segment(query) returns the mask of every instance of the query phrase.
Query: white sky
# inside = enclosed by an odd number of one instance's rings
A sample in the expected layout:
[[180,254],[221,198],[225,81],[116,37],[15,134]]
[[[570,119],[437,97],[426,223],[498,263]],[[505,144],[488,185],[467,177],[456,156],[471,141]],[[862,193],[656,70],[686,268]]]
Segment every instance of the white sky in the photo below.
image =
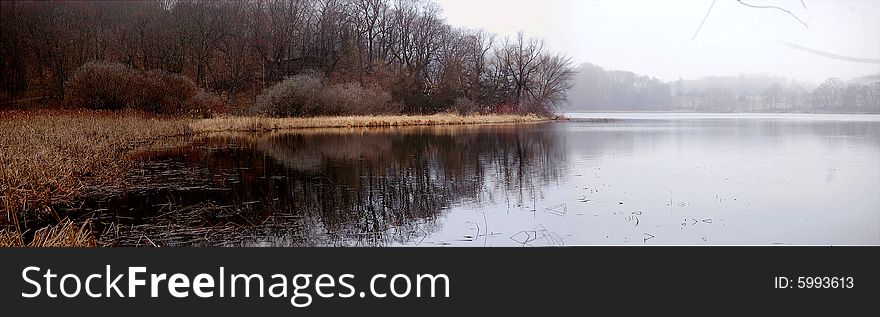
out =
[[697,78],[707,75],[734,75],[746,73],[768,73],[817,82],[834,75],[846,79],[880,72],[880,65],[848,62],[818,56],[778,44],[783,41],[835,54],[863,58],[880,58],[880,0],[804,0],[805,10],[799,0],[742,0],[753,5],[772,5],[786,8],[808,23],[808,28],[780,10],[747,8],[733,0],[718,0],[695,40],[691,39],[712,1],[708,0],[476,0],[439,0],[447,20],[452,25],[483,29],[496,33],[501,37],[514,35],[520,29],[528,36],[544,38],[546,48],[570,55],[576,63],[588,62],[612,69],[626,70],[667,80]]

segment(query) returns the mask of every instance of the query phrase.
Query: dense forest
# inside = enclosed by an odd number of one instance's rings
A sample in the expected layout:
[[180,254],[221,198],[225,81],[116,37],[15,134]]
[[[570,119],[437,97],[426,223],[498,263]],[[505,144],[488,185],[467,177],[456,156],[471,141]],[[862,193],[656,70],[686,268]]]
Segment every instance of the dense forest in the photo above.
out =
[[569,58],[545,50],[541,41],[521,35],[502,39],[488,32],[454,27],[446,23],[439,6],[431,1],[392,0],[166,1],[132,2],[1,2],[0,10],[0,107],[58,106],[104,108],[137,108],[166,113],[178,112],[185,104],[233,113],[259,112],[272,115],[300,116],[359,113],[432,113],[451,111],[466,113],[548,113],[562,102],[575,74]]
[[831,112],[854,113],[880,113],[880,75],[867,76],[845,81],[834,76],[817,85],[783,77],[763,74],[730,76],[709,76],[694,80],[678,80],[669,82],[624,71],[606,70],[598,66],[586,63],[578,68],[574,86],[568,94],[569,110],[606,111],[667,111],[722,112]]

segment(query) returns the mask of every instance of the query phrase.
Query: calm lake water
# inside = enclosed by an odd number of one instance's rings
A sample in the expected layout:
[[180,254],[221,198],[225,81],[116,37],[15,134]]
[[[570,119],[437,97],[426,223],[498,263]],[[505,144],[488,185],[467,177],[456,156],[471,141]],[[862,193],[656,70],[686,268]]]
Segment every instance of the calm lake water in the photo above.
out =
[[681,245],[821,245],[880,244],[880,115],[675,114],[572,114],[572,121],[535,124],[357,129],[329,129],[259,134],[229,134],[201,137],[188,146],[144,155],[145,165],[126,192],[93,197],[83,204],[96,221],[104,243],[112,245],[226,245],[267,246],[308,245],[425,246]]

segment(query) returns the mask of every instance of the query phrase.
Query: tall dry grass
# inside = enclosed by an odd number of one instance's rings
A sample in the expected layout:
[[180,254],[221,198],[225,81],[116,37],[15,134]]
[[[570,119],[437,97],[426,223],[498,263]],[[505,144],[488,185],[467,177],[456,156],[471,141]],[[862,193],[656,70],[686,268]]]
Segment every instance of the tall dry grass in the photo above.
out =
[[197,120],[191,123],[192,130],[197,133],[210,132],[239,131],[268,131],[290,129],[321,128],[362,127],[383,127],[402,126],[480,124],[532,122],[537,122],[549,119],[535,115],[469,115],[447,114],[436,114],[434,115],[421,115],[359,116],[316,117],[304,118],[240,117],[221,117]]
[[[540,116],[494,115],[466,116],[451,114],[443,114],[422,116],[363,116],[295,118],[241,117],[223,117],[197,120],[153,115],[131,110],[119,112],[88,110],[69,111],[55,110],[29,111],[0,111],[0,228],[0,246],[73,246],[94,245],[90,226],[77,226],[64,219],[68,216],[57,213],[53,206],[66,203],[73,204],[88,191],[125,186],[125,176],[135,163],[130,155],[153,146],[166,144],[173,136],[188,136],[198,133],[236,131],[272,131],[286,129],[444,125],[533,122],[547,120]],[[25,241],[23,232],[37,228],[26,228],[25,224],[34,219],[53,219],[57,225],[37,230],[30,242]]]
[[55,224],[37,230],[30,242],[26,244],[22,233],[18,231],[9,228],[0,230],[0,247],[93,247],[97,245],[90,221],[86,221],[81,224],[77,224],[66,218]]
[[166,137],[192,133],[187,120],[152,116],[136,111],[115,112],[95,111],[1,111],[0,116],[0,205],[3,211],[0,225],[20,227],[22,217],[52,216],[59,221],[64,217],[55,213],[53,205],[72,202],[88,188],[97,188],[120,185],[131,163],[127,155]]

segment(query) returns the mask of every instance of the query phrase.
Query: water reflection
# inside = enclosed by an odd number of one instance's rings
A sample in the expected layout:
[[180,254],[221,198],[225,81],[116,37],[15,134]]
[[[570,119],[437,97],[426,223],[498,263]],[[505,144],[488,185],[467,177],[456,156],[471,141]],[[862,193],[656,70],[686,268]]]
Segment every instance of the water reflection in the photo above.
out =
[[565,154],[555,130],[542,125],[498,125],[472,127],[415,127],[386,129],[332,129],[263,134],[236,134],[207,137],[197,141],[194,145],[147,155],[145,168],[133,181],[136,186],[124,194],[95,199],[87,204],[100,212],[104,242],[113,245],[160,243],[168,245],[361,245],[418,244],[442,225],[438,220],[448,208],[457,204],[476,206],[493,203],[500,198],[521,205],[530,197],[540,196],[543,188],[564,178]]
[[143,171],[134,176],[128,192],[91,197],[83,207],[98,223],[102,242],[111,245],[210,245],[527,246],[651,244],[723,245],[756,244],[880,244],[880,118],[872,116],[813,115],[633,117],[623,115],[594,120],[518,125],[309,130],[263,134],[221,134],[202,137],[189,146],[145,155]]
[[592,219],[554,224],[562,235],[571,234],[567,242],[574,244],[761,244],[880,244],[880,121],[874,116],[803,115],[758,117],[733,115],[667,119],[660,115],[653,118],[620,118],[606,122],[574,122],[565,134],[573,170],[586,175],[570,182],[592,189],[586,194],[592,201],[582,207]]

